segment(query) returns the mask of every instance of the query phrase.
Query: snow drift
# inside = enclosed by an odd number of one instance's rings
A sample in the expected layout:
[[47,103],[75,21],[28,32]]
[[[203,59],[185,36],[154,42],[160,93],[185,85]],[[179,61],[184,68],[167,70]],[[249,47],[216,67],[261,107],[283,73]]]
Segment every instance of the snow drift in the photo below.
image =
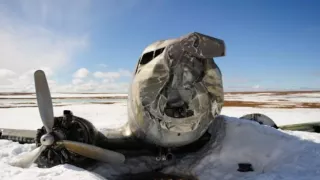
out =
[[[176,166],[168,167],[163,172],[172,173],[190,173],[197,176],[200,180],[214,179],[225,180],[223,179],[231,180],[235,179],[239,180],[294,179],[303,179],[314,180],[319,179],[320,171],[320,161],[318,161],[320,154],[320,135],[315,133],[283,131],[260,125],[255,122],[224,116],[226,130],[223,138],[218,146],[214,143],[210,143],[203,148],[201,153],[194,153],[180,160]],[[40,169],[34,166],[28,169],[24,169],[8,165],[17,155],[22,154],[35,148],[35,145],[23,145],[5,140],[0,140],[0,179],[4,180],[8,179],[12,180],[18,179],[47,180],[78,179],[83,180],[88,179],[93,180],[109,178],[108,173],[115,173],[117,169],[108,165],[98,168],[93,173],[70,165],[61,165],[48,169]],[[238,172],[238,163],[246,163],[252,163],[254,172]],[[123,173],[127,171],[121,167],[117,173]],[[143,165],[135,168],[140,168],[139,171],[143,171]],[[127,170],[134,168],[128,164]],[[104,173],[97,174],[101,169]]]
[[[317,159],[320,157],[320,135],[315,133],[297,132],[283,131],[264,126],[258,125],[258,123],[225,116],[226,122],[226,133],[221,145],[221,148],[207,155],[199,160],[193,160],[192,168],[187,168],[183,165],[180,165],[184,171],[191,172],[201,179],[235,179],[239,180],[244,179],[248,180],[293,179],[318,179],[320,173],[319,169],[320,163]],[[251,163],[255,172],[238,172],[238,163]],[[178,165],[170,169],[174,172],[180,171]]]

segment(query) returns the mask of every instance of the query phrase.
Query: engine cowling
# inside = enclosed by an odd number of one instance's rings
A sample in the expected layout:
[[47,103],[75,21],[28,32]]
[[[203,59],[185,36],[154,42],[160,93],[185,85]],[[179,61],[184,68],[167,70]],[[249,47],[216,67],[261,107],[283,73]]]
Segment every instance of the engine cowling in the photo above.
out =
[[[99,133],[92,123],[85,119],[80,117],[74,116],[71,111],[65,109],[64,115],[59,117],[55,117],[54,120],[53,134],[57,140],[68,140],[80,142],[93,145],[97,143],[99,137]],[[54,144],[43,151],[40,156],[36,162],[40,168],[41,167],[46,168],[56,166],[54,165],[62,164],[66,163],[78,166],[83,166],[91,161],[91,160],[87,158],[77,154],[71,152],[62,146]],[[46,130],[43,126],[42,128],[38,129],[35,141],[38,148],[41,144],[40,139],[42,135],[46,134]]]

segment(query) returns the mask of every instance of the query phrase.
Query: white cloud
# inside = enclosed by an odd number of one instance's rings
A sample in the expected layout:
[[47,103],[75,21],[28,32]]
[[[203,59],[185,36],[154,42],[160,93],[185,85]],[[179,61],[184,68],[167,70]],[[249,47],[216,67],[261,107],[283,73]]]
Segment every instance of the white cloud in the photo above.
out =
[[102,79],[104,83],[106,83],[113,82],[121,77],[131,77],[132,75],[133,74],[129,71],[124,69],[120,69],[117,71],[110,71],[104,72],[98,71],[93,74],[94,77],[98,79]]
[[6,69],[0,69],[0,79],[9,78],[10,78],[16,75],[16,73],[10,70]]
[[[128,70],[121,70],[128,73],[120,73],[116,71],[108,72],[95,72],[91,78],[86,72],[90,72],[85,68],[81,68],[75,73],[76,77],[82,77],[80,78],[73,78],[71,83],[62,84],[52,79],[54,75],[52,69],[45,67],[41,68],[46,74],[51,92],[116,92],[127,93],[129,86],[128,82],[119,81],[119,77],[124,77],[130,75]],[[0,84],[0,92],[7,92],[5,91],[14,92],[34,92],[34,79],[33,75],[36,69],[32,69],[18,75],[9,70],[0,70],[0,74],[12,77],[13,78],[5,78],[8,82],[5,84]]]
[[127,82],[118,82],[118,80],[122,77],[127,77],[131,76],[131,75],[130,71],[123,69],[121,69],[117,71],[107,71],[105,72],[97,71],[92,74],[94,79],[89,78],[91,77],[87,77],[88,79],[87,80],[81,79],[73,79],[73,83],[74,85],[71,91],[78,92],[124,92],[126,93],[129,87],[129,83]]
[[106,83],[108,83],[113,82],[109,79],[105,79],[101,82]]
[[[0,92],[3,91],[9,91],[13,92],[13,91],[17,92],[22,91],[26,91],[30,92],[34,91],[34,73],[37,69],[32,69],[22,73],[21,72],[18,76],[16,73],[12,74],[12,71],[4,71],[6,72],[10,72],[6,74],[10,74],[11,76],[4,79],[6,81],[1,80],[0,88]],[[47,67],[40,67],[39,69],[43,70],[46,74],[46,76],[48,80],[49,85],[54,83],[56,82],[50,79],[52,77],[53,73],[52,69]]]
[[33,81],[34,72],[39,69],[44,71],[47,78],[53,77],[51,76],[54,74],[52,69],[48,67],[41,67],[37,68],[31,69],[23,73],[20,73],[19,77],[17,78],[20,80],[31,80]]
[[[55,77],[62,72],[70,72],[69,65],[74,64],[73,59],[78,53],[89,46],[89,33],[91,22],[91,0],[86,0],[78,1],[74,0],[66,1],[43,1],[31,0],[27,2],[23,0],[14,1],[5,1],[0,4],[0,52],[1,56],[0,61],[0,91],[13,91],[17,92],[21,91],[34,92],[33,74],[35,70],[41,69],[45,71],[50,88],[53,92],[81,92],[85,91],[92,92],[125,92],[129,84],[120,82],[121,77],[129,77],[131,73],[129,71],[121,69],[119,71],[99,72],[92,74],[85,68],[79,69],[74,75],[69,73],[69,77],[63,76],[71,81],[62,83]],[[118,3],[110,3],[111,6],[118,7]],[[101,64],[98,66],[106,68],[107,64]],[[108,18],[113,17],[111,14]],[[116,84],[114,80],[118,80]]]
[[104,73],[99,71],[97,72],[96,72],[93,74],[95,78],[103,78],[104,77]]
[[128,71],[129,70],[120,69],[119,72],[122,76],[131,77],[132,76],[132,72]]
[[119,93],[127,93],[129,87],[129,83],[124,82],[120,83],[115,83],[111,82],[105,83],[101,83],[100,81],[90,80],[88,81],[83,81],[80,83],[76,85],[72,85],[68,84],[69,85],[50,86],[51,91],[54,92],[88,92],[95,93],[100,92],[100,93],[104,92],[108,92],[108,93],[112,92]]
[[102,63],[100,64],[97,65],[104,68],[108,67],[108,65]]
[[12,79],[16,77],[16,73],[10,70],[6,69],[0,69],[0,86],[3,85],[7,85],[11,84]]
[[82,85],[74,86],[74,91],[79,92],[94,92],[98,89],[99,83],[95,81],[91,81],[93,80],[87,82],[80,84]]
[[7,1],[0,4],[0,55],[1,53],[0,64],[1,70],[0,75],[3,79],[0,82],[0,91],[26,91],[33,90],[33,72],[38,69],[43,69],[49,79],[49,84],[53,82],[51,78],[53,74],[63,68],[66,69],[74,56],[76,54],[88,46],[88,37],[86,33],[78,31],[72,34],[65,32],[71,28],[78,29],[73,27],[79,27],[84,22],[78,17],[84,15],[88,8],[89,1],[76,2],[72,5],[67,3],[63,4],[62,1],[40,1],[36,2],[32,1],[27,2],[22,0],[17,2]]
[[74,85],[77,85],[83,82],[83,80],[81,79],[73,79],[72,82]]
[[251,88],[256,89],[260,89],[260,85],[255,85]]
[[64,67],[70,62],[72,57],[76,52],[78,50],[86,46],[87,45],[86,38],[82,37],[74,38],[61,35],[55,33],[40,27],[22,27],[18,25],[15,25],[7,27],[0,27],[0,52],[1,56],[0,63],[0,67],[4,68],[9,69],[18,73],[22,73],[30,69],[39,68],[43,66],[50,67],[55,70],[59,68]]
[[88,76],[89,75],[89,71],[85,68],[80,68],[82,69],[77,70],[73,75],[74,78],[84,78]]
[[111,79],[116,79],[120,77],[121,76],[120,72],[101,72],[99,71],[94,73],[94,77],[98,78]]

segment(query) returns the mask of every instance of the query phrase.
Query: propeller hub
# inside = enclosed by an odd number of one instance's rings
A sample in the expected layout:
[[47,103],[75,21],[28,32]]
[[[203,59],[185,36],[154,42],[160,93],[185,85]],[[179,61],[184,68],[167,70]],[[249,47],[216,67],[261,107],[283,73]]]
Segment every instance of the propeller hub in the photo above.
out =
[[46,134],[42,136],[40,140],[41,144],[47,146],[49,146],[53,144],[54,143],[54,139],[53,135],[49,134]]

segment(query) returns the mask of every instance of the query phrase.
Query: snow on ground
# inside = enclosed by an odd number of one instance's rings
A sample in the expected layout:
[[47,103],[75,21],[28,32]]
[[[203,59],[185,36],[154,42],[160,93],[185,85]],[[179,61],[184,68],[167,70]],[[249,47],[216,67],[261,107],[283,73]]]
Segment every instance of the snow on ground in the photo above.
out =
[[[306,93],[288,93],[289,94],[281,93],[255,93],[249,94],[241,93],[235,94],[225,93],[225,101],[245,101],[265,103],[270,103],[263,106],[265,107],[270,106],[270,107],[287,106],[303,106],[302,103],[320,103],[320,92]],[[127,97],[127,94],[83,94],[61,93],[52,93],[53,101],[54,106],[68,105],[73,104],[82,104],[99,103],[114,102],[125,101]],[[8,94],[0,93],[0,108],[17,107],[32,107],[36,106],[36,97],[34,93],[24,94]]]
[[[238,180],[301,179],[315,180],[319,179],[320,173],[320,161],[318,161],[320,154],[320,135],[314,133],[287,131],[280,131],[262,126],[250,121],[241,120],[229,117],[226,121],[227,130],[226,135],[222,142],[222,149],[219,151],[214,151],[208,154],[204,157],[195,157],[196,161],[192,161],[183,165],[189,167],[189,171],[194,173],[202,180],[212,179],[231,180]],[[41,169],[34,167],[26,169],[10,166],[9,162],[19,155],[32,150],[35,146],[34,144],[23,145],[5,140],[0,140],[0,180],[20,180],[24,179],[41,180],[79,179],[82,180],[88,179],[92,180],[105,179],[101,176],[70,165],[62,165],[47,169]],[[73,111],[74,115],[85,118],[90,121],[99,129],[117,128],[124,124],[127,120],[127,107],[125,102],[118,102],[114,104],[79,104],[60,107],[54,107],[54,113],[56,117],[62,115],[64,109],[68,109]],[[222,114],[233,117],[240,117],[246,114],[253,113],[261,113],[265,114],[271,118],[279,125],[320,121],[320,109],[288,109],[266,108],[232,107],[223,107]],[[0,128],[28,129],[36,129],[42,126],[40,116],[37,108],[33,107],[27,107],[23,108],[0,108]],[[254,172],[242,173],[237,171],[237,163],[245,161],[250,162],[255,170]],[[319,97],[312,94],[306,98],[316,101]],[[258,100],[261,98],[257,96],[252,98]],[[244,99],[249,99],[243,96],[237,98]]]
[[[101,129],[108,128],[112,128],[119,127],[127,121],[127,109],[126,102],[119,102],[111,105],[107,104],[93,104],[73,105],[58,107],[54,107],[54,116],[60,116],[63,114],[63,110],[67,109],[72,111],[74,115],[79,116],[85,118],[93,123],[97,127]],[[268,116],[275,121],[276,125],[284,125],[300,123],[311,122],[315,122],[320,121],[320,109],[308,109],[304,108],[290,109],[262,108],[238,107],[224,107],[222,110],[222,114],[235,117],[240,117],[246,114],[253,113],[262,113]],[[42,126],[40,117],[38,109],[35,107],[28,107],[24,108],[0,108],[0,128],[30,129],[31,130],[38,128]]]
[[[108,93],[102,94],[96,94],[92,93],[86,94],[81,94],[63,93],[52,93],[51,96],[53,98],[72,98],[79,97],[77,98],[90,97],[123,97],[127,97],[127,94],[107,94]],[[20,99],[36,99],[36,95],[33,93],[34,94],[16,95],[0,95],[0,98]]]
[[[54,116],[62,116],[64,110],[71,110],[75,116],[78,116],[86,119],[92,122],[96,127],[100,128],[115,128],[119,127],[124,124],[127,120],[127,108],[126,103],[114,103],[116,104],[109,105],[101,104],[103,105],[98,104],[74,105],[58,107],[54,107]],[[0,109],[1,120],[0,121],[0,127],[3,128],[28,129],[33,130],[38,128],[42,126],[42,123],[38,109],[39,108],[33,107],[27,107],[25,108],[4,108]]]
[[242,116],[246,114],[257,113],[261,113],[266,115],[272,119],[277,125],[285,125],[302,123],[313,122],[320,122],[320,109],[297,108],[290,109],[274,108],[261,108],[241,107],[226,107],[222,108],[222,114],[226,115],[240,118]]
[[[209,180],[213,179],[226,180],[273,180],[280,179],[284,180],[299,179],[317,180],[320,175],[320,161],[317,160],[320,158],[320,135],[314,133],[282,131],[259,125],[253,122],[229,117],[226,117],[226,134],[221,143],[221,149],[205,151],[205,157],[198,154],[193,154],[183,160],[176,166],[167,168],[164,172],[173,173],[182,171],[191,173],[195,175],[201,180]],[[28,169],[24,169],[10,166],[9,163],[18,155],[34,149],[34,145],[22,145],[5,140],[0,140],[0,180],[20,180],[24,179],[41,180],[60,180],[64,179],[85,180],[91,180],[104,179],[100,175],[69,165],[61,165],[48,169],[40,169],[34,166]],[[237,171],[237,163],[251,163],[255,171],[242,173]],[[109,170],[114,172],[116,170],[106,166],[103,173],[107,173]],[[208,144],[209,148],[214,144]]]
[[[53,100],[52,101],[54,106],[63,106],[67,105],[84,104],[100,103],[101,104],[105,103],[120,102],[126,102],[127,94],[73,94],[53,93],[52,96]],[[1,94],[0,92],[0,108],[5,108],[26,107],[35,107],[37,106],[36,95],[34,94],[25,94],[19,95],[5,94]]]
[[63,180],[67,179],[78,180],[103,180],[104,178],[98,175],[70,165],[62,165],[58,166],[48,169],[40,169],[35,166],[33,166],[27,169],[24,169],[17,167],[12,166],[8,164],[18,155],[25,153],[32,150],[36,146],[33,144],[28,144],[22,145],[15,142],[11,142],[6,140],[0,140],[0,149],[1,147],[0,156],[0,179],[3,180]]
[[[318,180],[320,173],[320,161],[318,161],[320,154],[320,134],[301,132],[292,132],[280,131],[272,128],[268,128],[249,121],[242,121],[235,118],[227,117],[226,124],[226,135],[223,139],[221,149],[217,152],[210,153],[199,161],[194,164],[191,171],[201,179],[246,180],[276,180],[280,179],[285,180],[299,179],[314,180]],[[251,163],[254,171],[245,173],[237,171],[238,167],[237,163]]]

